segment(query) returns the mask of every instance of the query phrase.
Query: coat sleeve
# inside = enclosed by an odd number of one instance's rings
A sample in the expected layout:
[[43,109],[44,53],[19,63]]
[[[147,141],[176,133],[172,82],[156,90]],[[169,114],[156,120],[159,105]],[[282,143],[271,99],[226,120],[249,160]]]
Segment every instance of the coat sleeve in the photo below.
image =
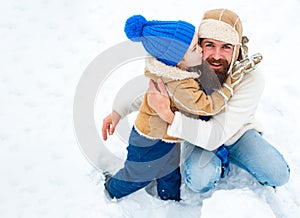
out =
[[123,87],[119,88],[119,90],[113,102],[113,107],[112,109],[118,113],[122,118],[131,113],[138,110],[143,100],[144,95],[147,91],[149,84],[149,79],[147,78],[143,75],[136,77],[131,80],[124,85]]
[[175,113],[175,117],[172,124],[168,127],[168,135],[175,137],[181,138],[205,149],[209,150],[213,150],[224,144],[229,144],[226,142],[231,141],[230,145],[235,142],[231,140],[244,126],[254,122],[255,112],[264,88],[264,80],[262,74],[257,70],[245,76],[237,89],[235,95],[228,102],[226,111],[213,116],[209,121],[205,121],[189,118],[178,112]]
[[[185,80],[177,81],[168,83],[169,94],[175,105],[180,111],[186,112],[190,114],[199,115],[209,116],[217,114],[225,108],[227,100],[231,97],[231,92],[224,87],[220,90],[214,91],[208,96],[204,91],[200,89],[198,82],[193,79],[187,79]],[[229,76],[227,80],[230,80]]]
[[[193,114],[200,115],[208,115],[212,116],[218,113],[224,109],[228,100],[232,97],[233,93],[239,85],[246,73],[252,71],[255,66],[261,62],[262,58],[261,54],[258,53],[241,61],[236,63],[231,74],[227,78],[221,88],[217,89],[209,95],[207,95],[201,90],[199,90],[199,86],[195,80],[191,79],[170,83],[170,91],[176,106],[182,111]],[[208,76],[210,71],[206,69],[202,70],[202,76],[205,71]],[[174,84],[179,84],[175,87]],[[194,70],[200,70],[199,68]]]

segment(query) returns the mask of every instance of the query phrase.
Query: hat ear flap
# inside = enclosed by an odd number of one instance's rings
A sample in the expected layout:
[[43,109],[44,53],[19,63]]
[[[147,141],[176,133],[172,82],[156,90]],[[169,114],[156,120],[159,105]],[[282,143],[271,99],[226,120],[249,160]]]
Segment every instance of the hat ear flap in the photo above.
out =
[[239,55],[238,59],[239,61],[244,59],[248,57],[248,46],[246,45],[249,41],[248,37],[246,36],[242,36],[241,46],[240,48]]

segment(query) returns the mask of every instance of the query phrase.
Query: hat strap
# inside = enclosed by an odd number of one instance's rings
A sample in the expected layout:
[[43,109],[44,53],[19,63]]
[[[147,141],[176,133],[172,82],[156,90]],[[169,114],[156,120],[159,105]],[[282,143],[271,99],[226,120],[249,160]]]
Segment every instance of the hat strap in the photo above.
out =
[[234,59],[237,57],[235,57],[237,53],[238,47],[239,46],[241,46],[241,43],[238,43],[238,44],[234,46],[234,49],[231,62],[229,69],[227,73],[227,74],[231,75],[232,73],[233,66],[236,60]]

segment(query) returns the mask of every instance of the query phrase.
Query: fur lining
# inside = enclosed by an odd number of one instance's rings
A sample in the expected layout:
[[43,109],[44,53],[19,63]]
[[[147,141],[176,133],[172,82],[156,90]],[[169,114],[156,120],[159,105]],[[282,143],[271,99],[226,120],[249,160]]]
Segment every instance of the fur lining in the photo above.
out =
[[169,78],[173,80],[182,80],[190,78],[196,79],[197,78],[200,76],[198,73],[194,72],[190,72],[182,70],[175,66],[169,66],[165,64],[153,57],[148,57],[150,58],[146,58],[146,62],[145,69],[146,70],[150,71],[151,73],[157,76],[162,77]]
[[177,143],[181,141],[178,140],[170,140],[159,138],[155,138],[147,135],[140,131],[135,125],[134,123],[134,127],[138,134],[141,136],[151,140],[157,140],[159,139],[167,143]]
[[199,37],[202,38],[210,38],[221,41],[229,43],[233,45],[235,45],[239,44],[239,36],[236,30],[230,25],[222,21],[211,19],[207,19],[202,21],[199,27],[200,32],[199,33]]

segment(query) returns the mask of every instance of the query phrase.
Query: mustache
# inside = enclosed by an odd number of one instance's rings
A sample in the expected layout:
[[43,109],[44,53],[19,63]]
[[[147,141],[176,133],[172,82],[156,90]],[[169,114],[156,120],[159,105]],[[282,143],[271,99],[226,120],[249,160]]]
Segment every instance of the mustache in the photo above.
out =
[[210,64],[216,64],[220,65],[219,64],[223,66],[224,68],[228,68],[229,66],[229,64],[227,60],[225,59],[221,59],[207,58],[206,61]]
[[215,72],[221,84],[222,84],[226,81],[227,77],[227,73],[229,69],[230,64],[229,63],[226,59],[217,59],[219,60],[212,58],[207,58],[206,60],[209,64],[214,65],[221,65],[222,67],[221,69],[215,70]]

